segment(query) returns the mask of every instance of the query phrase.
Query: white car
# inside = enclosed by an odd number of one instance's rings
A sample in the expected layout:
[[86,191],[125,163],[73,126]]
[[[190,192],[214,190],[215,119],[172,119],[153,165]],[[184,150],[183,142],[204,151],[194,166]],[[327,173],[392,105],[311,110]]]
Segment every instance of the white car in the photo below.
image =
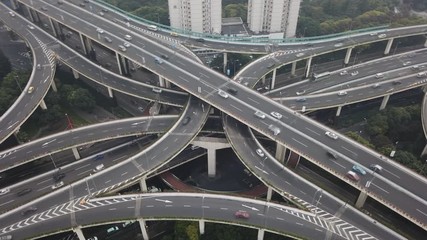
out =
[[343,75],[347,75],[349,73],[345,70],[344,70],[340,72],[340,75],[343,76]]
[[29,87],[27,92],[30,94],[34,91],[34,87],[32,86]]
[[296,57],[300,57],[304,56],[304,53],[300,53],[296,54]]
[[333,46],[335,47],[339,47],[343,46],[343,43],[337,43]]
[[256,117],[263,119],[265,119],[266,115],[265,117],[265,114],[260,111],[256,111],[255,114]]
[[10,190],[9,188],[3,188],[5,189],[0,189],[0,195],[3,195],[11,191]]
[[124,38],[125,39],[129,41],[133,39],[132,38],[130,35],[125,35]]
[[15,17],[16,16],[14,12],[10,11],[9,13],[11,17]]
[[379,33],[378,38],[384,38],[388,35],[384,34],[380,34]]
[[325,132],[325,134],[326,135],[331,138],[335,140],[339,138],[338,137],[336,134],[329,131]]
[[93,171],[94,172],[98,172],[104,169],[104,164],[99,164],[101,165],[97,165]]
[[257,149],[256,152],[260,157],[264,157],[264,153],[261,149]]
[[101,34],[104,33],[104,30],[100,28],[97,28],[96,31]]
[[31,30],[33,30],[35,28],[31,25],[27,25],[27,27]]
[[129,48],[131,46],[129,42],[124,42],[123,46],[127,48]]
[[50,188],[55,189],[62,187],[64,184],[64,183],[65,182],[61,181],[57,183],[51,186],[53,187]]
[[297,91],[296,94],[298,96],[302,95],[306,93],[306,90],[300,90],[302,91]]
[[359,74],[359,72],[357,71],[353,71],[351,74],[351,76],[355,76]]
[[222,97],[226,99],[228,98],[228,94],[225,92],[221,90],[218,90],[218,94]]
[[283,118],[282,117],[282,115],[280,113],[276,112],[272,111],[274,112],[271,112],[271,115],[276,118],[279,119]]
[[343,96],[347,95],[347,92],[345,91],[339,91],[338,94],[338,96]]

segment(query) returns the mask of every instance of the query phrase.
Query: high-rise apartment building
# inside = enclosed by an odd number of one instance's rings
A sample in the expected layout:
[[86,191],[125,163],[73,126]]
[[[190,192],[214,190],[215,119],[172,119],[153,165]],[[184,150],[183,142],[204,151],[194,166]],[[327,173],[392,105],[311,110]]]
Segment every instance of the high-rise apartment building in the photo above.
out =
[[172,28],[177,28],[185,30],[189,30],[194,32],[213,33],[221,34],[222,0],[168,0],[169,9],[170,23]]
[[247,18],[249,29],[255,33],[271,33],[284,32],[285,37],[294,37],[296,32],[296,28],[298,19],[300,4],[301,0],[248,0],[248,16]]

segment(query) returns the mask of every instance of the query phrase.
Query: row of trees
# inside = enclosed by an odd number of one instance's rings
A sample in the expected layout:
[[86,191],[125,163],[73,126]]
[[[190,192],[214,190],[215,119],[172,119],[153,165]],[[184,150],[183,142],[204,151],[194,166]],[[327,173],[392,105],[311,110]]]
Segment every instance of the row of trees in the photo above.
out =
[[366,119],[366,123],[364,131],[368,135],[368,139],[362,138],[358,133],[352,132],[346,134],[350,137],[367,146],[376,150],[387,157],[392,151],[396,151],[394,158],[396,161],[418,172],[422,172],[422,174],[427,175],[427,170],[424,165],[426,163],[418,157],[421,153],[425,145],[425,138],[422,127],[421,119],[420,104],[403,107],[390,107],[371,116]]

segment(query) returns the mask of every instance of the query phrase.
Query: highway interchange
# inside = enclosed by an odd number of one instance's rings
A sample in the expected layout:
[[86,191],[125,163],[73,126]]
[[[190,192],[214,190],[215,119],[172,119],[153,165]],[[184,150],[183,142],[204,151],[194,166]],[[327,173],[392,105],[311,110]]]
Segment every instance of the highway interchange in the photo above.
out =
[[[324,148],[337,149],[341,147],[342,141],[338,144],[332,140],[327,146],[323,145],[319,146],[318,142],[304,139],[308,134],[317,138],[325,137],[323,134],[326,129],[322,126],[315,126],[318,130],[314,130],[311,122],[300,114],[274,103],[266,97],[260,96],[253,91],[249,90],[241,85],[237,84],[210,70],[184,58],[179,53],[169,52],[170,50],[160,47],[161,50],[154,50],[159,47],[149,41],[144,41],[144,47],[140,48],[134,47],[143,54],[147,54],[147,59],[156,56],[150,53],[155,51],[157,55],[167,51],[167,54],[176,56],[180,61],[171,58],[161,65],[157,65],[151,60],[145,62],[147,68],[160,73],[168,79],[188,91],[202,98],[213,105],[222,109],[227,113],[246,123],[257,130],[273,138],[303,155],[320,161],[319,157],[316,153],[325,151]],[[268,114],[267,118],[261,124],[252,116],[256,108],[246,103],[251,102],[263,106],[263,110]],[[221,98],[216,92],[217,86],[225,90],[231,86],[238,89],[238,97],[230,96],[226,99]],[[284,118],[293,119],[290,123],[280,122],[269,116],[268,113],[280,109]],[[265,130],[266,128],[263,124],[267,125],[272,124],[280,125],[282,131],[279,136],[274,136],[269,132]],[[125,55],[134,61],[139,61],[140,57],[137,52],[127,52]],[[416,183],[420,186],[425,183],[418,179],[410,176],[408,180],[409,185]],[[198,91],[197,86],[190,83],[188,79],[197,79],[202,87],[201,95]],[[109,25],[102,25],[103,29],[108,32],[116,32],[120,34],[121,28],[112,30]],[[377,154],[369,151],[365,151],[366,156],[357,156],[368,160]],[[312,147],[312,155],[308,154],[307,149],[301,148],[301,142]],[[352,151],[360,151],[360,146],[353,146]],[[86,32],[87,36],[93,35],[93,30]],[[350,145],[354,143],[347,140],[343,143]],[[186,71],[180,70],[177,66],[185,67]],[[288,143],[289,139],[295,139],[295,143]],[[376,179],[386,182],[388,180],[377,177]],[[288,126],[298,127],[298,132]],[[343,158],[350,154],[346,153],[342,153]],[[142,37],[134,35],[134,38],[139,38],[143,41]],[[149,168],[145,168],[154,165],[143,166],[144,170]],[[200,102],[197,110],[200,114]],[[411,206],[416,206],[421,203],[415,203]],[[385,169],[392,169],[393,165],[390,166]],[[369,165],[371,162],[366,162],[365,166]],[[318,132],[313,136],[312,131]],[[327,159],[322,162],[331,162]],[[302,128],[311,129],[307,131]],[[420,196],[425,200],[425,196]],[[361,162],[359,158],[356,161]],[[148,53],[147,49],[151,49]],[[340,136],[340,140],[344,138]],[[346,145],[342,145],[348,149]],[[351,156],[353,160],[355,156]],[[203,69],[203,72],[198,69]],[[380,192],[379,195],[384,194]]]

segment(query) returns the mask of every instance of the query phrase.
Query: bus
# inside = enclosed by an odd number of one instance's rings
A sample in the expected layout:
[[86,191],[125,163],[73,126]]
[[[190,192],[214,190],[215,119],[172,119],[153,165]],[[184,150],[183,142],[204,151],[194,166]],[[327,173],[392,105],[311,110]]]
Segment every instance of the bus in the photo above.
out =
[[328,77],[332,74],[329,72],[324,72],[322,73],[318,73],[320,74],[314,73],[313,72],[312,76],[311,80],[315,81],[320,80],[323,78]]
[[149,30],[153,31],[157,31],[158,30],[157,26],[153,25],[150,25],[146,28]]

